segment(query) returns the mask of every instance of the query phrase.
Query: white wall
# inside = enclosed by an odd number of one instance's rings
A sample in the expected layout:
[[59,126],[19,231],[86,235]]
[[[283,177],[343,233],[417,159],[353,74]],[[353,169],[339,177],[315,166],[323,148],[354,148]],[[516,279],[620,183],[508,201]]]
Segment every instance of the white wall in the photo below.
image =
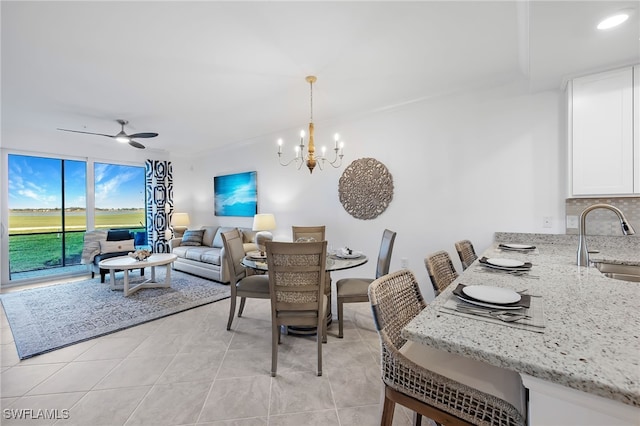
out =
[[[283,150],[291,152],[300,128],[293,128],[286,134],[273,134],[190,159],[174,158],[175,211],[189,211],[193,227],[208,224],[251,226],[252,218],[215,217],[213,210],[213,176],[256,169],[258,177],[259,212],[275,213],[278,228],[274,233],[275,239],[290,240],[291,225],[326,225],[328,243],[337,247],[345,244],[354,249],[363,251],[373,260],[358,269],[333,274],[334,279],[346,276],[374,276],[376,257],[384,227],[398,232],[391,265],[392,270],[400,268],[402,258],[407,258],[409,266],[417,275],[425,296],[430,300],[432,293],[423,260],[428,253],[442,249],[449,251],[457,267],[461,269],[453,244],[456,240],[471,239],[479,253],[488,247],[496,231],[564,233],[565,150],[562,99],[559,92],[547,92],[530,95],[516,86],[512,86],[424,101],[340,122],[316,121],[316,146],[330,145],[333,132],[339,132],[346,141],[344,166],[339,169],[310,172],[278,165],[276,139],[283,136],[288,143]],[[338,199],[338,180],[346,165],[362,157],[373,157],[387,166],[394,178],[394,197],[388,209],[375,220],[354,219],[343,208]],[[553,228],[543,228],[543,216],[553,217]]]

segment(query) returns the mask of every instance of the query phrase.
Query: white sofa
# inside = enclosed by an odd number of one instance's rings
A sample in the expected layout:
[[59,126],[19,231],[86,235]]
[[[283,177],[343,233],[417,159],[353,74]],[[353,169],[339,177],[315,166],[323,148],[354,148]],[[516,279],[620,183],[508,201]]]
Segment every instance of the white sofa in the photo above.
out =
[[[173,238],[169,243],[171,252],[179,257],[172,264],[173,269],[197,275],[223,283],[229,283],[230,279],[226,261],[226,256],[223,244],[221,233],[234,229],[234,227],[208,226],[203,226],[204,233],[201,245],[195,246],[181,246],[182,238]],[[238,228],[242,234],[245,252],[257,250],[257,246],[255,243],[255,236],[256,232],[246,228]]]

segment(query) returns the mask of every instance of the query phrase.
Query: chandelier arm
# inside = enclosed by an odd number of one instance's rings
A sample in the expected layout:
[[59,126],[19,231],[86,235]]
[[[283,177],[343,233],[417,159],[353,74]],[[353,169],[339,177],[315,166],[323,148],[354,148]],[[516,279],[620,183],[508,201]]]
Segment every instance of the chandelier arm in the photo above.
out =
[[279,160],[279,164],[282,166],[289,166],[291,163],[295,162],[300,159],[299,157],[295,157],[290,160],[287,162],[283,162],[282,159],[281,153],[278,153]]

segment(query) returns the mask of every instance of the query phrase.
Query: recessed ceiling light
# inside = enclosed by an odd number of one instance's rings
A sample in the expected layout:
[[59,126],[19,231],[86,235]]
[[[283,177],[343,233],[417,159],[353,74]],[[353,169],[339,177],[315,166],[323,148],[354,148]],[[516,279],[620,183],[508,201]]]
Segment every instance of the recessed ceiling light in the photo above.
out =
[[619,25],[625,22],[629,17],[629,13],[625,12],[621,12],[614,15],[608,17],[603,20],[598,24],[597,29],[602,30],[610,29]]

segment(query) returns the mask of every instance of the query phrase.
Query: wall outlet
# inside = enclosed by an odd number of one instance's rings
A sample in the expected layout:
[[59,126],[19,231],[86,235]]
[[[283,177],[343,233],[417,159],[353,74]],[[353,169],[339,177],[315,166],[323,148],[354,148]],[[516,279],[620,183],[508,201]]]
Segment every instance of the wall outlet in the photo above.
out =
[[566,218],[566,227],[569,229],[577,229],[579,225],[579,217],[575,215],[567,215]]
[[551,228],[552,226],[552,217],[546,216],[544,217],[543,218],[543,228]]
[[408,268],[408,259],[406,258],[402,258],[401,261],[401,267],[405,269]]

